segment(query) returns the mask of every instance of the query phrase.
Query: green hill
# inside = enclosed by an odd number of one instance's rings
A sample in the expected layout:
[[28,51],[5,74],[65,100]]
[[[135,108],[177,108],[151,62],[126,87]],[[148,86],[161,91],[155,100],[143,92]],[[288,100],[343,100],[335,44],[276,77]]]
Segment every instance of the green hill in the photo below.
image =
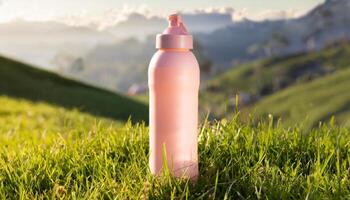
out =
[[[215,117],[224,117],[232,114],[235,108],[235,98],[236,94],[240,94],[240,106],[244,119],[251,112],[251,108],[256,106],[258,114],[267,113],[272,113],[287,119],[291,116],[285,114],[291,104],[285,104],[290,99],[285,99],[279,102],[280,106],[286,109],[282,112],[277,112],[278,106],[274,107],[273,106],[262,108],[265,104],[259,103],[261,100],[270,99],[269,96],[273,96],[293,86],[297,84],[300,89],[304,87],[308,88],[310,83],[339,72],[339,76],[342,72],[350,67],[350,43],[346,43],[338,45],[330,46],[322,50],[308,53],[257,61],[252,63],[245,64],[229,71],[209,81],[204,92],[202,92],[201,101],[203,110],[210,110]],[[319,108],[318,116],[310,116],[310,123],[314,124],[319,120],[326,120],[331,114],[340,115],[339,111],[335,101],[345,101],[350,100],[340,95],[335,96],[337,90],[334,93],[329,95],[329,100],[327,108],[323,108],[327,103],[321,104],[321,100],[319,101],[303,94],[298,94],[301,99],[305,99],[305,102]],[[330,89],[320,88],[311,88],[308,92],[316,97],[320,92],[317,90],[324,90],[325,96]],[[301,106],[297,109],[300,116],[305,116],[309,112],[306,107]],[[348,82],[338,83],[338,90],[346,91]],[[297,122],[298,117],[296,115],[290,123]],[[298,105],[302,105],[302,101],[293,107]],[[321,109],[325,109],[328,113],[325,110],[322,114]],[[330,109],[332,104],[334,110]],[[272,109],[270,112],[266,109]],[[298,120],[302,121],[303,117]]]
[[339,69],[344,69],[350,66],[350,42],[327,47],[321,50],[308,53],[304,53],[283,57],[278,57],[265,60],[261,60],[241,65],[218,76],[208,82],[207,85],[208,92],[217,93],[223,93],[227,95],[236,91],[239,92],[246,92],[258,96],[264,96],[285,88],[297,82],[306,82],[329,74]]
[[310,126],[315,126],[318,122],[327,120],[332,116],[336,116],[335,120],[338,123],[350,127],[350,68],[348,69],[339,71],[331,75],[316,80],[309,83],[296,85],[262,99],[255,106],[257,115],[261,115],[272,114],[281,118],[287,126],[293,125],[298,122],[302,122]]
[[6,95],[11,97],[27,99],[33,101],[45,102],[69,108],[77,108],[82,111],[94,114],[125,121],[131,116],[133,120],[138,121],[142,120],[147,121],[148,117],[148,109],[146,105],[135,100],[98,88],[62,77],[54,73],[38,69],[16,61],[0,57],[0,95]]

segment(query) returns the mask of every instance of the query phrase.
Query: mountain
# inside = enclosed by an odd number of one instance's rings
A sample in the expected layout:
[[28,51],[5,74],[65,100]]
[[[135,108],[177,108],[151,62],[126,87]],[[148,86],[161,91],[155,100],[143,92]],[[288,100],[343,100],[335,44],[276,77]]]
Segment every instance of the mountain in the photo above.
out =
[[280,56],[308,51],[322,48],[326,45],[340,39],[350,39],[350,0],[330,0],[316,7],[305,15],[299,18],[286,20],[279,20],[271,21],[267,20],[260,22],[245,20],[233,24],[221,29],[219,29],[209,34],[199,34],[197,38],[206,51],[206,52],[212,60],[221,71],[243,62],[249,61],[255,59],[273,56]]
[[[20,19],[13,21],[4,23],[0,23],[0,53],[2,54],[40,67],[52,69],[59,71],[68,66],[76,59],[85,55],[97,46],[102,45],[111,45],[124,40],[135,38],[143,40],[150,35],[154,35],[161,32],[167,26],[167,22],[165,18],[156,16],[150,17],[137,13],[131,13],[127,15],[125,20],[117,23],[102,27],[98,24],[76,25],[69,25],[63,22],[53,21],[28,21]],[[183,16],[188,22],[191,32],[200,32],[207,33],[219,28],[221,28],[232,23],[231,10],[224,13],[214,12],[210,13],[200,12],[189,14],[184,13]]]
[[[99,45],[90,51],[83,57],[76,59],[67,69],[65,73],[78,79],[88,81],[88,82],[102,87],[106,87],[112,90],[126,92],[131,86],[136,84],[141,85],[147,85],[147,74],[148,66],[153,54],[157,51],[155,48],[155,39],[152,35],[145,40],[141,41],[133,38],[123,40],[114,44]],[[212,64],[208,57],[202,53],[202,48],[195,40],[194,48],[194,52],[201,67],[202,79],[204,79],[209,72]]]
[[131,116],[134,121],[148,120],[148,107],[142,103],[132,99],[98,88],[62,77],[54,73],[38,69],[28,65],[12,60],[0,57],[0,95],[5,95],[14,98],[28,99],[28,100],[36,102],[44,102],[69,108],[76,108],[84,112],[88,112],[94,114],[125,121]]
[[[166,18],[156,16],[150,17],[137,13],[129,13],[124,21],[102,28],[95,24],[83,26],[71,26],[61,22],[51,21],[40,21],[36,22],[21,20],[5,23],[0,23],[0,53],[9,57],[47,69],[53,70],[59,73],[66,73],[79,79],[94,84],[117,91],[127,91],[130,86],[134,84],[143,84],[146,80],[146,74],[148,63],[152,55],[155,51],[155,43],[154,34],[162,32],[167,25]],[[193,13],[184,13],[183,16],[191,32],[199,32],[208,33],[220,28],[224,27],[232,23],[231,10],[227,10],[223,12],[215,11],[209,12],[197,11]],[[77,70],[82,68],[86,70]]]
[[[204,112],[210,111],[215,118],[220,118],[232,114],[236,107],[235,95],[239,93],[240,99],[239,105],[243,113],[250,113],[255,106],[259,109],[264,110],[266,106],[258,104],[265,99],[284,91],[295,85],[300,85],[299,88],[306,87],[313,82],[336,73],[342,74],[346,70],[350,68],[350,44],[344,41],[340,41],[321,50],[307,53],[303,53],[281,57],[278,57],[256,61],[239,66],[220,75],[207,82],[204,90],[201,94],[201,110]],[[290,98],[286,97],[285,101],[279,102],[281,106]],[[265,111],[269,110],[273,111],[272,107],[266,107]],[[321,107],[315,100],[314,105]],[[342,82],[344,88],[348,82]],[[296,95],[300,98],[304,98],[302,95]],[[290,105],[283,108],[286,109],[290,108]],[[308,102],[307,97],[305,96],[305,102]],[[346,101],[350,101],[350,99],[342,99]],[[306,108],[304,114],[309,111]],[[338,114],[335,112],[329,112],[332,114]],[[327,119],[326,115],[321,119]],[[329,99],[333,96],[330,94]],[[333,86],[329,85],[330,89]]]
[[128,87],[134,83],[142,83],[147,82],[147,72],[149,61],[155,51],[153,40],[147,40],[143,42],[136,39],[127,39],[115,44],[98,45],[86,54],[87,55],[74,61],[66,73],[79,79],[86,80],[95,85],[107,87],[112,90],[127,91]]
[[[334,41],[350,39],[350,31],[349,0],[332,0],[318,6],[305,15],[295,19],[267,21],[258,22],[246,19],[242,21],[234,21],[227,15],[202,14],[190,15],[184,15],[184,19],[189,28],[193,28],[194,37],[200,49],[195,54],[200,57],[200,63],[208,73],[201,80],[205,80],[242,63],[264,58],[291,55],[321,49]],[[125,91],[135,83],[143,85],[147,79],[147,65],[154,51],[154,34],[142,40],[130,39],[106,45],[99,45],[84,56],[73,62],[68,68],[68,72],[81,79],[91,81],[117,91]],[[141,15],[134,15],[124,24],[119,25],[125,29],[130,28],[135,34],[140,27],[145,27],[144,33],[148,33],[152,31],[165,29],[165,23],[160,27],[163,19],[155,17],[148,19]],[[84,63],[84,70],[69,70],[76,67]],[[209,32],[201,27],[212,27]],[[220,19],[224,22],[219,23]]]

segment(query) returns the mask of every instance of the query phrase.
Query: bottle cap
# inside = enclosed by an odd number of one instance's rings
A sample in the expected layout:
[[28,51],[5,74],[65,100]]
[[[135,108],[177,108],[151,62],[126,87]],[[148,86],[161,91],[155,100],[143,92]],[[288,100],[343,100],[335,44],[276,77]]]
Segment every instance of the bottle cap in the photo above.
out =
[[169,26],[164,30],[162,34],[157,34],[156,39],[156,49],[165,48],[188,49],[193,49],[193,40],[192,35],[189,34],[180,16],[176,14],[173,14],[168,17]]

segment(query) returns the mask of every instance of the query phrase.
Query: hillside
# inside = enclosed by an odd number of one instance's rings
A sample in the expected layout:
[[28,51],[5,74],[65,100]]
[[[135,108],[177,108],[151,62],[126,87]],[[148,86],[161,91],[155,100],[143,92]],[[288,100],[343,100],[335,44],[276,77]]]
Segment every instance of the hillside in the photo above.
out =
[[60,76],[50,72],[41,70],[16,61],[0,57],[0,95],[5,95],[16,98],[27,99],[36,102],[45,102],[69,108],[76,108],[82,111],[94,114],[125,121],[131,116],[135,121],[148,120],[148,107],[144,104],[137,101],[108,91],[94,87],[72,80]]
[[[202,110],[210,110],[216,118],[226,116],[233,112],[235,108],[235,95],[240,93],[240,105],[244,113],[245,109],[253,106],[262,99],[297,84],[301,87],[315,80],[325,77],[342,70],[350,68],[350,43],[339,43],[328,47],[322,50],[313,52],[262,60],[240,66],[225,73],[208,82],[206,88],[201,96]],[[316,106],[318,102],[314,102]],[[323,119],[320,115],[320,119]]]
[[333,74],[305,84],[299,84],[277,93],[264,98],[255,105],[256,109],[256,114],[260,116],[270,114],[281,118],[286,125],[292,125],[301,121],[307,125],[314,126],[320,121],[328,120],[332,116],[336,116],[335,121],[336,123],[350,127],[350,68],[339,71]]
[[302,133],[299,128],[290,127],[286,129],[274,125],[272,119],[267,123],[261,123],[258,127],[240,123],[236,118],[231,121],[224,120],[212,123],[202,122],[199,137],[200,176],[196,185],[185,180],[173,179],[166,175],[160,178],[152,176],[148,168],[148,128],[144,125],[127,123],[123,125],[104,119],[94,117],[75,110],[71,110],[45,103],[37,103],[0,96],[0,148],[0,199],[344,199],[350,195],[350,179],[349,175],[350,155],[348,144],[350,137],[349,130],[330,125],[325,125],[306,134]]

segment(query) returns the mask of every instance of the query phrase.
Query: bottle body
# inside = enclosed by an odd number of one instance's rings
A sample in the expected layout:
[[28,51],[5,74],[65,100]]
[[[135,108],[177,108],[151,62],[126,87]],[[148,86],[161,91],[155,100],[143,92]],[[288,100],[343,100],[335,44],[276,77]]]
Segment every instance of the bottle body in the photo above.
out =
[[198,176],[198,157],[197,153],[198,135],[198,95],[200,79],[200,75],[198,63],[192,52],[186,49],[159,49],[151,60],[148,73],[150,103],[150,120],[149,124],[150,130],[150,156],[149,163],[152,174],[160,174],[164,168],[164,157],[167,161],[167,167],[172,175],[176,177],[187,177],[192,178]]

